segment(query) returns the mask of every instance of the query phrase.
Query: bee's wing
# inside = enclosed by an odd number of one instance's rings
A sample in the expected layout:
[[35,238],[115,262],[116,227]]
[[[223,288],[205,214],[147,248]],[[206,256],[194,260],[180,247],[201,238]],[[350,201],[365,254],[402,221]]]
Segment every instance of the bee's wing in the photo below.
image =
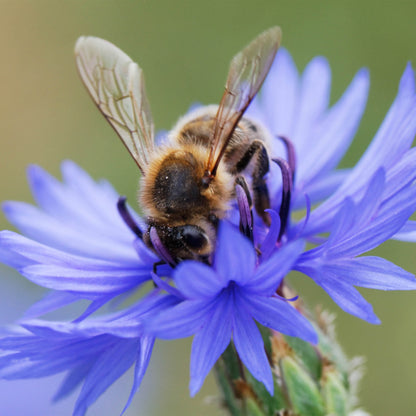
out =
[[232,59],[226,84],[224,93],[218,108],[212,133],[211,147],[207,165],[207,170],[211,175],[215,176],[218,165],[225,151],[233,132],[246,109],[260,88],[270,68],[280,43],[281,35],[281,31],[279,27],[272,27],[261,34]]
[[141,68],[128,57],[125,53],[108,41],[94,37],[79,37],[75,47],[75,54],[77,67],[82,80],[96,105],[117,133],[144,175],[154,147],[154,128],[148,100],[145,91],[144,79]]

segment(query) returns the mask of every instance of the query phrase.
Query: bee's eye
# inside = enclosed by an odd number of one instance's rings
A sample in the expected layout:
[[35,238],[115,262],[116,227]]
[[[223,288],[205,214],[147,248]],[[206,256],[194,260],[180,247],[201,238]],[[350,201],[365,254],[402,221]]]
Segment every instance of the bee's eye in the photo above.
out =
[[198,250],[204,248],[207,243],[208,245],[208,239],[206,235],[203,230],[199,227],[191,225],[186,225],[179,228],[180,235],[182,240],[189,249]]
[[214,227],[217,227],[219,223],[219,219],[218,218],[215,214],[211,213],[210,213],[208,217],[208,221],[212,223]]

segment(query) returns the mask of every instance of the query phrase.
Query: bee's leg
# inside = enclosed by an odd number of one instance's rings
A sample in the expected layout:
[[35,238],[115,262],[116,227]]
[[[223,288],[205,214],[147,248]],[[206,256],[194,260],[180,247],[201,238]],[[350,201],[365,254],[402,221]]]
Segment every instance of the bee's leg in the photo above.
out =
[[254,158],[254,164],[252,172],[252,184],[254,204],[256,210],[266,225],[270,226],[270,215],[264,211],[270,207],[270,203],[268,189],[264,177],[269,170],[269,157],[266,149],[263,143],[258,140],[254,140],[235,167],[237,173],[242,172]]
[[252,201],[251,196],[246,182],[243,176],[238,176],[235,181],[235,187],[240,215],[240,231],[245,235],[253,242],[253,224]]
[[[157,269],[158,267],[166,264],[167,263],[163,260],[159,260],[159,261],[154,263],[153,266],[153,273],[156,274],[157,274]],[[156,286],[155,282],[153,282],[154,286]]]
[[143,240],[143,234],[141,230],[131,215],[127,208],[126,203],[126,198],[125,196],[121,196],[118,201],[117,204],[117,208],[119,213],[121,217],[125,223],[136,236],[142,240]]

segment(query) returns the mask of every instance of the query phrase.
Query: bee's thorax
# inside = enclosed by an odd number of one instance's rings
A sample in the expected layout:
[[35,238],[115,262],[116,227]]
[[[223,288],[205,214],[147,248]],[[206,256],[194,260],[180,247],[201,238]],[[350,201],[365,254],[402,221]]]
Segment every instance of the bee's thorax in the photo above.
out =
[[165,149],[150,163],[149,168],[141,182],[140,195],[140,200],[146,215],[170,224],[188,223],[192,217],[200,217],[207,218],[212,211],[220,217],[223,216],[233,195],[233,178],[225,171],[221,172],[208,186],[203,182],[206,166],[207,152],[204,146],[193,144],[183,146],[180,151],[173,148]]

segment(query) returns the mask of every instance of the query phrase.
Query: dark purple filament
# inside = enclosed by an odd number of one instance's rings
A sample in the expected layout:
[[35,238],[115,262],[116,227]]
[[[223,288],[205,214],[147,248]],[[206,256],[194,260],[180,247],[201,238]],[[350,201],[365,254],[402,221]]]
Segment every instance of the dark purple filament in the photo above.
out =
[[292,142],[287,138],[283,136],[278,136],[279,139],[283,142],[286,149],[287,155],[287,161],[289,165],[289,167],[292,173],[292,184],[294,181],[294,177],[296,169],[296,154],[295,149]]
[[126,198],[125,196],[121,196],[118,201],[117,204],[117,208],[119,213],[123,220],[130,229],[138,238],[143,239],[143,234],[141,230],[129,212],[127,207],[126,204]]
[[238,206],[240,215],[240,228],[243,233],[251,240],[253,240],[253,222],[252,213],[246,191],[245,191],[241,185],[237,184],[235,190],[236,188],[236,193]]
[[160,258],[168,264],[173,267],[177,264],[176,263],[160,239],[160,238],[155,227],[151,227],[149,233],[150,239],[154,249]]
[[280,168],[282,175],[282,197],[279,215],[281,223],[279,232],[278,241],[281,241],[281,239],[286,230],[288,223],[290,211],[290,206],[292,187],[292,182],[293,174],[291,170],[288,162],[279,158],[273,159],[276,164],[277,163]]

